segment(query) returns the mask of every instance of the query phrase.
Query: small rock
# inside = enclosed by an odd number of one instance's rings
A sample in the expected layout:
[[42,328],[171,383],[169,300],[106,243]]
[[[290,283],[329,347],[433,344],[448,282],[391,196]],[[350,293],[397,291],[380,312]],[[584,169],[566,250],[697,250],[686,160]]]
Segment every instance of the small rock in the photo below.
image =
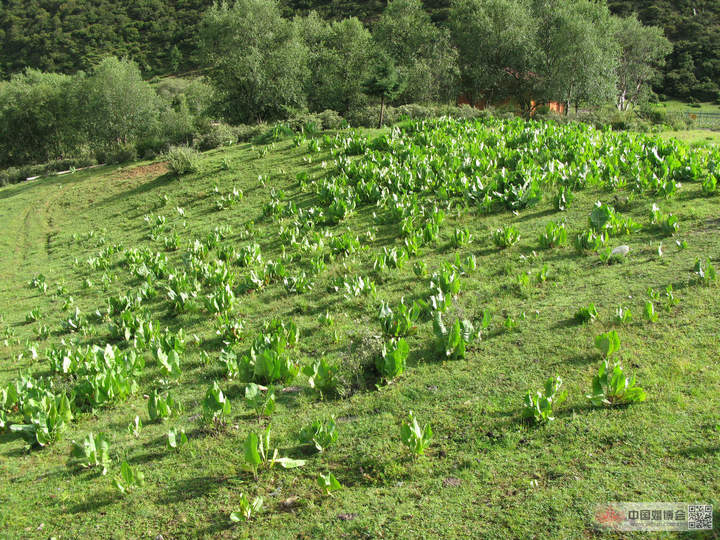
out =
[[341,513],[336,517],[340,520],[345,521],[349,521],[354,520],[357,516],[357,514],[353,513]]
[[446,487],[459,487],[462,483],[460,479],[452,477],[448,477],[443,480],[443,486]]
[[625,256],[629,253],[630,247],[626,245],[622,245],[617,247],[612,250],[611,255],[616,256]]

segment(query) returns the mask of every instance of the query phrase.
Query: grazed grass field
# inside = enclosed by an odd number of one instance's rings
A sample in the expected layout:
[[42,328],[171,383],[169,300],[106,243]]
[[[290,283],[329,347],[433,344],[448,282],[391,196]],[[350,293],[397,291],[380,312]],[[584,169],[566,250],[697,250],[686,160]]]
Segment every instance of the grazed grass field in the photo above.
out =
[[[330,258],[309,292],[291,295],[280,282],[238,297],[235,314],[244,324],[237,347],[246,350],[263,323],[275,317],[296,323],[301,335],[295,354],[305,364],[324,355],[340,367],[340,396],[318,397],[303,374],[277,391],[277,408],[271,419],[273,443],[284,455],[308,460],[304,468],[263,470],[257,480],[243,469],[243,442],[249,432],[266,426],[243,403],[244,383],[227,379],[219,361],[222,344],[212,315],[201,308],[175,316],[166,299],[162,280],[157,280],[158,297],[145,303],[152,320],[173,333],[183,328],[188,337],[181,378],[168,387],[185,408],[181,416],[160,424],[149,422],[146,396],[159,385],[160,369],[150,353],[136,393],[125,401],[93,411],[78,411],[62,440],[49,447],[27,451],[24,441],[8,431],[0,433],[0,536],[76,538],[195,537],[307,538],[364,537],[582,538],[609,535],[593,528],[594,505],[610,501],[684,501],[720,505],[720,411],[718,399],[720,384],[720,297],[717,286],[699,286],[692,271],[696,258],[720,262],[719,196],[704,196],[698,183],[690,182],[669,199],[592,186],[578,191],[566,212],[557,212],[548,192],[537,205],[514,212],[502,210],[486,213],[462,202],[449,207],[438,238],[399,269],[373,270],[374,257],[385,247],[402,247],[399,224],[382,221],[381,209],[368,204],[329,230],[336,235],[348,229],[359,237],[362,248],[352,256]],[[161,163],[111,167],[28,182],[0,189],[0,309],[5,345],[0,348],[0,382],[3,386],[24,372],[50,376],[45,350],[63,339],[103,345],[109,340],[108,325],[92,316],[111,297],[137,291],[142,281],[130,273],[117,255],[108,269],[91,270],[86,261],[110,245],[166,252],[171,267],[182,268],[186,245],[227,224],[233,231],[221,243],[238,248],[257,241],[264,261],[284,259],[293,276],[309,259],[278,234],[293,220],[266,215],[264,208],[272,198],[307,209],[318,205],[318,196],[306,181],[332,175],[335,165],[327,148],[313,154],[285,139],[269,146],[240,145],[203,154],[199,172],[175,179]],[[416,334],[407,338],[411,350],[406,373],[384,386],[373,369],[384,340],[378,320],[379,301],[421,300],[429,295],[429,279],[416,277],[412,263],[424,260],[430,272],[474,254],[478,265],[460,275],[462,288],[446,318],[464,317],[477,322],[487,309],[492,323],[463,359],[447,361],[435,345],[432,322],[421,318]],[[588,227],[588,216],[597,200],[611,204],[644,227],[629,237],[611,238],[609,246],[628,244],[631,252],[622,264],[604,265],[596,254],[579,254],[570,246],[541,250],[538,239],[548,222],[564,218],[570,236]],[[622,364],[648,393],[646,402],[609,408],[592,408],[585,397],[601,360],[592,339],[613,327],[620,335]],[[520,420],[523,396],[557,373],[569,395],[553,422],[538,427]],[[89,431],[108,434],[112,461],[108,476],[82,469],[69,458],[72,440],[80,441]],[[298,432],[307,422],[332,415],[337,419],[339,441],[320,455],[298,442]],[[425,456],[413,461],[399,440],[400,425],[410,410],[436,434]],[[226,428],[209,429],[200,416],[202,399],[211,383],[217,380],[234,407]],[[347,297],[328,288],[343,275],[368,275],[376,284],[376,297]],[[110,483],[124,460],[145,473],[145,486],[122,497]],[[658,322],[650,323],[642,316],[649,288],[662,292],[671,284],[678,303],[665,311],[657,300]],[[648,224],[652,202],[679,218],[679,232],[669,238]],[[265,508],[248,523],[230,523],[242,494],[265,497]],[[87,335],[66,333],[60,324],[73,313],[62,309],[69,296],[88,318]],[[520,242],[502,251],[493,244],[490,232],[511,223],[520,231]],[[317,475],[331,470],[345,488],[329,498],[316,487]],[[167,429],[183,426],[190,443],[178,453],[165,447]],[[218,212],[216,202],[236,187],[245,195],[235,206]],[[455,249],[449,241],[457,227],[466,227],[473,237],[471,243]],[[579,307],[596,305],[599,318],[583,325],[574,319]],[[146,215],[167,217],[160,237],[152,241]],[[630,324],[614,325],[615,309],[628,306],[635,316]],[[175,231],[182,248],[167,252],[161,240]],[[46,276],[47,294],[27,285],[37,273]],[[126,428],[137,414],[145,425],[136,439]],[[38,307],[41,320],[26,324],[26,314]],[[45,323],[51,335],[39,338],[36,330]],[[446,205],[440,193],[426,199]],[[546,264],[547,280],[535,280]]]

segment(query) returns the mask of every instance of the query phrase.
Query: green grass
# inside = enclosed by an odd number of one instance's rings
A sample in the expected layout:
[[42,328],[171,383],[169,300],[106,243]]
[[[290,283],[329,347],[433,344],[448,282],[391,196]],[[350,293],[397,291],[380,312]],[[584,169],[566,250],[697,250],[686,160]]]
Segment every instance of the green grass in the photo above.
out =
[[[308,360],[325,356],[342,365],[344,397],[319,400],[301,375],[292,387],[277,391],[278,405],[272,419],[273,440],[284,455],[309,459],[306,468],[262,472],[258,481],[242,470],[242,443],[248,432],[264,426],[242,403],[242,383],[225,380],[217,361],[221,347],[210,316],[200,311],[173,317],[163,299],[149,305],[154,319],[173,330],[183,327],[190,338],[181,381],[170,390],[186,408],[181,418],[160,425],[148,422],[146,396],[154,386],[158,369],[150,359],[138,393],[128,401],[93,413],[80,413],[61,443],[31,453],[9,433],[0,434],[0,529],[2,537],[249,537],[253,538],[394,537],[580,538],[608,536],[593,529],[594,505],[610,501],[686,501],[720,505],[719,325],[720,295],[717,288],[690,284],[695,258],[720,258],[719,198],[702,197],[699,184],[684,184],[677,196],[669,201],[637,197],[622,212],[646,226],[653,201],[680,218],[679,238],[689,243],[685,250],[648,227],[627,240],[632,251],[624,264],[602,265],[597,256],[578,255],[569,247],[541,251],[538,238],[548,221],[565,217],[571,234],[587,226],[587,217],[596,200],[612,202],[614,194],[590,188],[578,193],[567,213],[557,213],[547,199],[529,210],[484,215],[472,209],[453,208],[442,227],[441,240],[421,255],[431,273],[447,261],[475,254],[479,267],[462,277],[462,290],[452,312],[475,320],[487,308],[493,315],[492,328],[464,359],[445,361],[433,347],[432,324],[425,321],[411,338],[407,372],[391,384],[377,388],[371,365],[381,346],[376,300],[351,299],[327,290],[332,278],[356,271],[371,276],[373,256],[384,246],[401,246],[397,225],[376,224],[369,206],[332,231],[352,229],[369,249],[329,264],[309,294],[289,295],[280,283],[240,298],[237,314],[244,321],[246,341],[272,316],[294,321],[301,330],[300,355]],[[0,349],[0,383],[5,384],[23,370],[48,374],[44,348],[61,341],[60,322],[67,317],[53,291],[61,283],[83,312],[91,315],[109,296],[136,290],[139,282],[117,265],[106,272],[114,279],[103,289],[100,272],[91,272],[85,262],[105,245],[162,247],[149,240],[145,214],[162,214],[184,240],[203,238],[218,225],[232,226],[231,245],[259,242],[265,260],[281,259],[278,222],[262,214],[274,188],[304,208],[316,203],[314,194],[302,191],[295,175],[324,176],[333,159],[327,153],[313,156],[283,140],[262,156],[256,147],[241,145],[204,154],[199,173],[174,179],[157,166],[108,167],[1,188],[0,328],[13,334]],[[609,409],[592,409],[585,398],[600,362],[592,338],[611,328],[616,306],[631,306],[635,321],[619,328],[622,363],[649,395],[645,403]],[[570,397],[547,426],[530,427],[519,420],[524,392],[540,389],[547,377],[560,374]],[[109,434],[113,463],[107,478],[69,464],[70,440],[80,440],[91,430]],[[425,298],[429,283],[414,276],[411,261],[403,269],[376,276],[379,300]],[[216,379],[233,403],[232,421],[221,431],[206,431],[198,418],[202,396]],[[297,433],[307,422],[333,414],[338,420],[339,442],[317,457],[299,444]],[[431,422],[435,437],[425,456],[413,462],[399,440],[400,424],[413,409],[421,425]],[[672,283],[679,303],[652,325],[641,318],[648,287],[662,289]],[[123,498],[110,484],[124,459],[145,473],[146,486]],[[265,510],[248,524],[229,522],[242,494],[265,497]],[[520,229],[520,242],[502,251],[493,246],[489,233],[507,223]],[[184,425],[191,441],[180,453],[165,450],[165,432]],[[231,209],[215,211],[214,185],[223,193],[239,187],[245,198]],[[327,498],[316,488],[315,477],[331,470],[345,488]],[[547,263],[550,280],[518,289],[515,276],[528,271],[536,274]],[[449,245],[455,226],[466,226],[474,236],[471,244],[456,250]],[[600,318],[587,324],[575,323],[574,313],[593,302]],[[46,296],[26,286],[29,279],[42,272],[50,285]],[[107,339],[106,325],[93,325],[94,333],[79,341],[102,343]],[[137,414],[146,424],[137,440],[125,429]],[[48,339],[36,339],[35,328],[45,322],[53,332]],[[25,323],[26,314],[39,307],[42,322]],[[508,332],[502,323],[508,316],[517,322],[517,329]],[[318,317],[330,312],[334,326],[323,326]],[[169,252],[172,265],[181,265],[181,252]],[[26,352],[32,344],[40,355],[36,361]],[[202,350],[209,352],[210,364],[201,362]]]
[[720,144],[720,132],[716,131],[701,129],[694,130],[668,131],[658,133],[664,139],[673,138],[693,146],[703,146]]
[[685,112],[720,113],[720,104],[716,103],[699,103],[692,105],[686,102],[672,100],[661,102],[655,106],[668,112]]

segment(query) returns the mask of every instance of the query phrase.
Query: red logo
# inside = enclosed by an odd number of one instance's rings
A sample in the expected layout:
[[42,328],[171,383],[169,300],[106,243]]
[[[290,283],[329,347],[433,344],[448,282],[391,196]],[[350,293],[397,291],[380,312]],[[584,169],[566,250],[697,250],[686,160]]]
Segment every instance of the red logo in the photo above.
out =
[[596,510],[595,517],[596,522],[602,526],[609,528],[616,528],[624,519],[624,514],[620,512],[609,504],[608,506],[601,507]]

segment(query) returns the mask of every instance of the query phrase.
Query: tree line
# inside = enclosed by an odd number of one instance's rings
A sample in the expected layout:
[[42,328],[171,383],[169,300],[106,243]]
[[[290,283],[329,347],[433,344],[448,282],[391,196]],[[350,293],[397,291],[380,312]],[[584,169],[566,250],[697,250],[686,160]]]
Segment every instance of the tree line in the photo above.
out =
[[[112,2],[108,0],[6,0],[0,13],[0,78],[7,78],[29,67],[45,71],[68,73],[90,69],[107,55],[132,58],[146,77],[201,68],[198,45],[203,14],[213,4],[212,0],[136,0],[132,2]],[[636,14],[644,25],[661,27],[674,46],[669,54],[661,77],[653,81],[655,91],[675,98],[705,101],[717,100],[720,90],[720,3],[710,0],[677,1],[607,0],[611,13],[624,17]],[[337,21],[354,17],[372,28],[387,7],[387,0],[354,1],[350,0],[279,0],[279,9],[284,17],[305,16],[314,11],[324,19]],[[423,8],[438,27],[447,28],[452,9],[451,0],[423,0]]]
[[0,167],[82,155],[105,162],[114,154],[128,157],[161,151],[169,144],[188,143],[203,137],[218,140],[233,137],[216,126],[219,120],[235,125],[281,120],[301,113],[330,110],[344,116],[379,101],[381,124],[384,104],[455,103],[461,95],[472,104],[512,102],[527,114],[539,106],[556,100],[569,104],[593,105],[614,102],[621,111],[643,99],[672,47],[659,27],[646,27],[635,17],[614,17],[605,4],[589,0],[452,0],[444,25],[436,24],[420,0],[392,0],[370,28],[356,17],[328,21],[315,13],[285,17],[282,4],[275,0],[238,0],[210,5],[197,25],[197,46],[193,51],[204,77],[177,90],[172,79],[154,87],[142,78],[141,68],[132,60],[107,57],[90,69],[69,75],[29,69],[0,84]]

